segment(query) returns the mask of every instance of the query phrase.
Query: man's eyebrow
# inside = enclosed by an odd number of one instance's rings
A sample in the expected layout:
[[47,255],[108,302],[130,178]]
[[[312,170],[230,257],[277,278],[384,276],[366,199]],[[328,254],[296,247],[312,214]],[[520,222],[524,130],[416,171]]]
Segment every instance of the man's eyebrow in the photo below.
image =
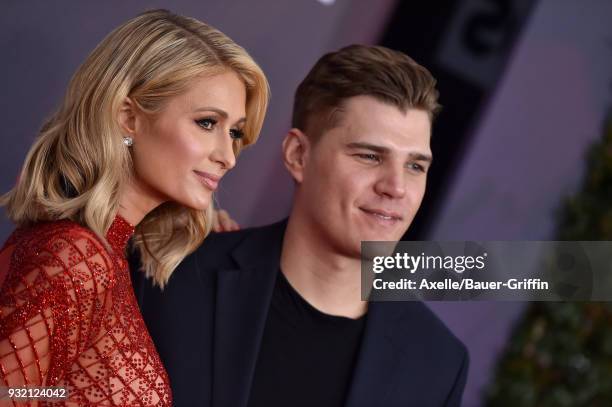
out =
[[365,149],[369,150],[383,154],[385,154],[389,153],[390,149],[389,148],[377,145],[364,142],[352,142],[347,144],[347,147],[353,149]]
[[[382,154],[386,154],[390,153],[390,149],[386,147],[378,145],[368,143],[364,142],[354,142],[347,144],[347,148],[358,149],[364,149],[373,151]],[[431,163],[433,159],[431,155],[415,152],[409,152],[409,158],[413,160],[420,161],[430,162]]]
[[417,161],[425,161],[431,163],[433,159],[431,155],[413,152],[412,152],[410,153],[409,154],[410,158]]
[[[202,112],[206,111],[211,112],[211,111],[216,113],[223,117],[225,119],[227,119],[229,115],[226,111],[213,107],[200,107],[196,109],[195,108],[194,112]],[[236,124],[240,124],[241,123],[246,122],[246,117],[241,117],[236,123]]]

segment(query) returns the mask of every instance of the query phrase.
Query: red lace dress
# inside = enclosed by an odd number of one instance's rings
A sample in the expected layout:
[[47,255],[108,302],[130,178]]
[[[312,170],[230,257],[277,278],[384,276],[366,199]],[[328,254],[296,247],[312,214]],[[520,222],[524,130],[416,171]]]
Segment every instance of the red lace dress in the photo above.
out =
[[[126,244],[135,229],[127,222],[117,215],[107,234],[110,250],[88,229],[68,220],[44,223],[16,230],[0,252],[0,276],[4,276],[0,292],[0,386],[61,386],[67,388],[69,396],[63,405],[158,406],[171,406],[171,395],[168,378],[141,316],[131,285],[125,254]],[[61,405],[56,402],[48,403],[53,406]]]

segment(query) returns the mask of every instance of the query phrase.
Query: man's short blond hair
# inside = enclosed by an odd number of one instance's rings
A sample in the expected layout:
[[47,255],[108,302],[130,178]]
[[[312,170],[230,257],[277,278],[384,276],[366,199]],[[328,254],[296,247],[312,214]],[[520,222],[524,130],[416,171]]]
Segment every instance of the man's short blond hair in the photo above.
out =
[[316,140],[324,131],[337,125],[342,116],[343,103],[353,96],[367,95],[395,106],[404,111],[410,108],[425,110],[432,120],[440,109],[436,81],[428,70],[403,53],[379,46],[351,45],[321,57],[296,90],[293,109],[292,127],[302,130],[310,137]]

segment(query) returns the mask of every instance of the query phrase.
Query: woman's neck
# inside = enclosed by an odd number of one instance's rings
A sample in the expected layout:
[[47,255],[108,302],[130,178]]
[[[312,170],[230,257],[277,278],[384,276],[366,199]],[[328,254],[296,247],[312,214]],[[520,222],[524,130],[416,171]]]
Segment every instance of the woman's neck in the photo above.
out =
[[149,186],[142,183],[136,180],[131,180],[123,189],[120,196],[118,214],[131,224],[135,226],[139,224],[146,215],[165,201],[158,192]]

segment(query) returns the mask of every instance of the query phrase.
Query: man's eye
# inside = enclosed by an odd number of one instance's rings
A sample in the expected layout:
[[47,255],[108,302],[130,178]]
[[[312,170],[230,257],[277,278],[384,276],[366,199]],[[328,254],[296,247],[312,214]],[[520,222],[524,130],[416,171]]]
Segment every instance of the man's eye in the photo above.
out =
[[235,129],[231,129],[230,132],[230,137],[233,139],[239,139],[243,138],[244,134],[245,133],[241,130]]
[[412,163],[411,165],[410,163],[410,168],[416,171],[421,172],[426,172],[424,167],[421,165],[417,163]]
[[365,160],[377,162],[380,162],[380,158],[378,155],[369,153],[367,154],[357,154],[358,157]]
[[202,119],[196,120],[196,124],[197,124],[202,128],[206,130],[212,130],[217,123],[217,120],[210,118],[204,118],[206,119]]

